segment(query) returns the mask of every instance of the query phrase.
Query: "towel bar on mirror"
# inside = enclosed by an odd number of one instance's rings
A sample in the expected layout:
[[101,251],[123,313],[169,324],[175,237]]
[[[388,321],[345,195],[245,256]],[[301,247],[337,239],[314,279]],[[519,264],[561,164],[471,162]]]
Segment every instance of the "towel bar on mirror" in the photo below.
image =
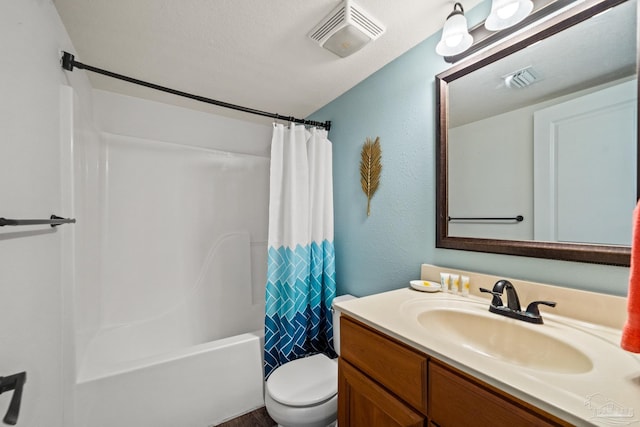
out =
[[448,221],[513,221],[522,222],[524,219],[523,215],[519,215],[515,217],[448,217]]

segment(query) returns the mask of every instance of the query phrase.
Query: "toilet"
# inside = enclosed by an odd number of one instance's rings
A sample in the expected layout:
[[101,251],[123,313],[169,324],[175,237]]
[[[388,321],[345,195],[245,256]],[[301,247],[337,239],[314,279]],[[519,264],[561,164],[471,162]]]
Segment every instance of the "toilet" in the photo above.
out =
[[[265,389],[265,406],[272,419],[277,422],[280,427],[325,427],[335,425],[337,416],[337,359],[331,359],[322,353],[302,358],[284,364],[274,370],[268,378]],[[333,334],[335,351],[339,354],[339,322],[340,312],[333,309]],[[354,299],[353,295],[345,295],[334,298],[333,303]]]

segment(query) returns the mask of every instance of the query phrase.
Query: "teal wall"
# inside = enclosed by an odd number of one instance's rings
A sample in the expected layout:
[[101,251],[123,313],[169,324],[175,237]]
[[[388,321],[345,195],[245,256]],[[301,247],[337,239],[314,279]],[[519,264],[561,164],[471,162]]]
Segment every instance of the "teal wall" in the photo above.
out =
[[[440,36],[438,32],[312,115],[312,119],[333,121],[329,139],[333,141],[336,272],[338,294],[348,293],[361,296],[407,286],[409,280],[419,278],[420,264],[424,263],[619,295],[627,295],[629,268],[462,251],[435,248],[435,75],[449,67],[434,51]],[[380,186],[372,201],[371,216],[366,216],[366,198],[360,187],[359,168],[361,147],[367,137],[377,137],[381,139],[383,167]],[[489,11],[486,2],[467,14],[470,22],[477,22]]]

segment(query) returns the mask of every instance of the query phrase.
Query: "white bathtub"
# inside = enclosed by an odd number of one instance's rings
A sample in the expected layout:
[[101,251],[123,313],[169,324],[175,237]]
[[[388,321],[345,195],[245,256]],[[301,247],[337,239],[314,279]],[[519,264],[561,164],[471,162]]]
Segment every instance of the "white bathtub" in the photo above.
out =
[[102,328],[88,339],[79,366],[76,387],[75,427],[208,427],[263,406],[263,329],[264,303],[252,299],[251,275],[240,273],[249,262],[250,242],[246,233],[231,233],[221,237],[210,251],[200,280],[161,314],[144,320]]
[[100,375],[88,376],[76,385],[76,427],[205,427],[214,425],[259,407],[263,406],[262,337],[261,332],[243,334],[155,356],[132,361],[115,363],[111,372],[107,374],[104,365]]
[[77,146],[76,208],[79,226],[76,230],[75,341],[76,370],[74,427],[209,427],[264,405],[262,356],[266,273],[269,158],[104,133],[99,142]]

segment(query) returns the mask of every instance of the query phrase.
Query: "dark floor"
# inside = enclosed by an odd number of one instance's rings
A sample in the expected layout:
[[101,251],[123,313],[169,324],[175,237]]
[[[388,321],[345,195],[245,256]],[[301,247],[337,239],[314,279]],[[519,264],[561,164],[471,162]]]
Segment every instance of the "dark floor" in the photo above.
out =
[[272,427],[278,424],[272,420],[264,407],[262,407],[251,412],[218,425],[218,427]]

